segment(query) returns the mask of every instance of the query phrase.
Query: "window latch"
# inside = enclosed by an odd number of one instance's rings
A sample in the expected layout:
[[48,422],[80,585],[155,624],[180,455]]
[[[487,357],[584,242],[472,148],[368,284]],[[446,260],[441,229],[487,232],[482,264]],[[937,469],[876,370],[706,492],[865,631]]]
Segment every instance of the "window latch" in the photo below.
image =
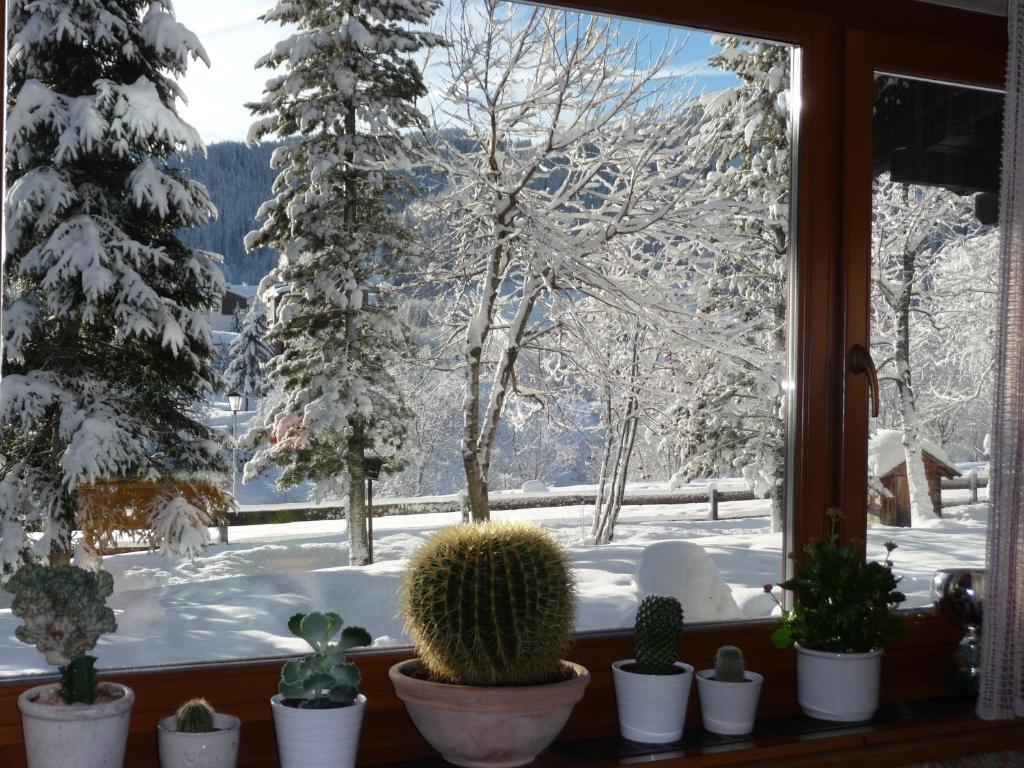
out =
[[879,383],[876,367],[870,353],[866,347],[858,344],[851,347],[849,354],[849,369],[852,374],[866,374],[869,394],[871,401],[871,416],[876,419],[879,415],[880,403]]

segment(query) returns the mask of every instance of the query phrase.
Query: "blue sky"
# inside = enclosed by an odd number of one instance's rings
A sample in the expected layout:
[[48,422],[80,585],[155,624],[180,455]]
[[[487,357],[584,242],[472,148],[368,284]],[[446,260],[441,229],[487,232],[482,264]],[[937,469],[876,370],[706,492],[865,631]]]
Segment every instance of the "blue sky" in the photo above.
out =
[[[255,60],[268,51],[284,34],[279,26],[263,24],[257,18],[272,6],[271,0],[174,0],[178,19],[198,34],[212,61],[209,70],[200,62],[192,65],[182,84],[190,103],[181,107],[182,115],[197,128],[208,143],[226,140],[244,140],[251,119],[244,103],[258,99],[269,73],[252,67]],[[632,37],[638,34],[649,39],[652,49],[657,49],[671,36],[680,41],[689,34],[686,44],[672,68],[689,82],[695,77],[698,91],[716,91],[733,83],[731,76],[721,74],[705,65],[706,57],[715,51],[709,34],[647,23],[627,22],[621,26],[622,34]]]

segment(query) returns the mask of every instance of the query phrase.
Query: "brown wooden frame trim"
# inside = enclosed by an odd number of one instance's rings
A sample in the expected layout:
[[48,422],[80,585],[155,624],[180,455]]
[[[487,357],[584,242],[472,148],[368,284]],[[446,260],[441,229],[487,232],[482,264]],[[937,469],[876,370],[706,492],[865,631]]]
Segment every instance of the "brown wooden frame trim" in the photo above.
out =
[[[866,440],[864,382],[846,377],[845,352],[851,342],[866,338],[865,249],[870,247],[870,172],[871,162],[870,89],[873,70],[993,86],[1002,84],[1006,45],[1005,20],[907,0],[732,0],[720,4],[698,0],[562,0],[552,4],[780,40],[803,46],[803,114],[798,158],[797,237],[800,250],[796,265],[798,299],[794,316],[797,362],[792,542],[801,543],[825,533],[824,509],[838,504],[850,509],[862,508]],[[137,696],[127,767],[156,766],[154,723],[187,697],[204,694],[243,719],[242,766],[276,765],[268,699],[276,687],[281,661],[257,661],[105,675],[133,686]],[[716,646],[726,643],[741,645],[752,668],[765,674],[766,680],[759,715],[768,717],[796,711],[793,652],[774,650],[768,641],[771,621],[690,627],[684,635],[682,656],[699,668],[709,666]],[[942,694],[957,635],[928,612],[908,614],[908,635],[885,654],[883,698],[890,701],[929,698]],[[359,755],[361,764],[393,763],[432,755],[409,722],[388,681],[387,668],[410,651],[360,653],[365,690],[370,700]],[[631,655],[630,633],[579,636],[572,657],[591,669],[594,681],[566,728],[564,739],[575,739],[614,734],[616,720],[609,668],[611,661]],[[0,683],[0,766],[21,768],[24,763],[16,695],[39,680]],[[865,524],[859,516],[847,520],[842,533],[845,540],[863,539]],[[803,750],[796,746],[773,753],[790,765]]]

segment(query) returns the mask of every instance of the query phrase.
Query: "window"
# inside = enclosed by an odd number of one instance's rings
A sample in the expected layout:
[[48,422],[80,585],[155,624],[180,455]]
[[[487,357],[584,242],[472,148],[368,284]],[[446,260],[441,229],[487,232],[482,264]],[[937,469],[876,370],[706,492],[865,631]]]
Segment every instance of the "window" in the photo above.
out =
[[878,553],[887,538],[897,542],[896,564],[908,593],[907,607],[928,606],[931,600],[919,589],[937,568],[984,567],[987,516],[988,436],[992,413],[995,311],[998,288],[998,197],[1003,98],[1000,93],[950,84],[878,74],[875,80],[871,322],[871,349],[880,382],[880,412],[869,441],[869,507],[868,550]]
[[[883,9],[846,9],[837,3],[806,11],[801,3],[773,3],[688,4],[681,9],[654,2],[613,9],[659,19],[799,44],[804,65],[800,72],[802,109],[798,147],[798,182],[793,190],[795,233],[802,257],[793,264],[794,279],[789,282],[793,410],[788,476],[792,505],[786,550],[824,532],[824,509],[839,504],[849,509],[867,508],[865,475],[868,426],[863,378],[846,372],[846,352],[855,342],[869,347],[871,186],[874,174],[873,151],[870,141],[876,71],[998,87],[1002,76],[1005,47],[1001,21],[909,2],[896,2]],[[188,562],[171,572],[165,566],[125,569],[139,588],[163,579],[170,587],[167,606],[205,589],[269,594],[266,605],[281,616],[302,607],[295,595],[312,580],[335,585],[331,569],[339,565],[337,547],[324,546],[311,538],[294,551],[311,575],[279,582],[259,573],[245,584],[227,579],[190,582]],[[950,641],[927,617],[914,616],[908,644],[892,650],[899,696],[920,697],[942,690],[937,670],[950,653]],[[739,639],[749,656],[762,652],[761,667],[789,675],[787,662],[762,649],[765,628],[750,624],[723,632],[710,628],[694,630],[695,653],[710,657],[715,645]],[[232,612],[199,612],[192,603],[186,618],[253,622],[238,636],[239,656],[256,657],[269,651],[260,623],[268,618],[250,604],[239,603]],[[621,657],[615,636],[579,639],[579,653],[593,660],[592,669],[598,676],[608,660]],[[3,673],[15,675],[40,668],[33,650],[19,647],[20,656]],[[138,591],[136,606],[150,612],[155,628],[167,621],[168,610]],[[864,538],[867,523],[863,516],[847,515],[843,538]],[[269,690],[278,670],[271,665],[252,669],[253,680]],[[384,680],[385,663],[370,655],[368,681]],[[589,732],[615,726],[612,714],[592,719]],[[268,556],[279,550],[267,530],[262,549]],[[380,564],[371,567],[396,584],[398,575]],[[164,649],[169,660],[178,635],[168,632]],[[138,648],[152,641],[148,631],[132,635]],[[774,711],[786,711],[785,691],[771,702]],[[389,733],[389,747],[402,741],[398,727]],[[222,425],[229,429],[230,413],[222,408]],[[0,607],[0,620],[9,630],[9,615]],[[262,563],[254,558],[246,567],[258,572]],[[243,527],[231,528],[230,536],[237,541]],[[125,591],[126,606],[133,595]]]

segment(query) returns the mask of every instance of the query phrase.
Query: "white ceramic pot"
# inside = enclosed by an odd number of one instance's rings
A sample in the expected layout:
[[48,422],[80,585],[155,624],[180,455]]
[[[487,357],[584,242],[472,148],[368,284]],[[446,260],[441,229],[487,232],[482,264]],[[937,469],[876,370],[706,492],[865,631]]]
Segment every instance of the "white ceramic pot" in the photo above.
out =
[[99,683],[100,691],[120,696],[113,701],[93,704],[58,705],[41,703],[37,700],[41,693],[59,689],[59,684],[53,683],[28,689],[18,697],[18,707],[21,712],[28,768],[122,768],[134,694],[130,688],[116,683]]
[[686,710],[693,677],[693,666],[677,661],[674,666],[682,671],[678,674],[662,675],[641,674],[625,669],[636,663],[633,658],[612,663],[614,685],[618,710],[620,732],[623,738],[644,743],[663,743],[677,741],[682,737]]
[[214,717],[213,725],[215,730],[207,733],[186,733],[177,731],[177,718],[174,714],[159,721],[157,726],[159,756],[161,768],[236,768],[240,737],[240,720],[235,716],[217,713]]
[[759,673],[744,671],[745,682],[725,682],[715,679],[715,669],[708,669],[696,672],[696,677],[704,730],[723,735],[745,735],[753,730],[763,678]]
[[283,705],[281,695],[277,694],[271,700],[281,768],[350,768],[354,767],[362,720],[367,698],[361,694],[351,706],[329,709],[304,709]]
[[841,653],[825,652],[803,648],[798,643],[794,646],[797,653],[798,701],[804,713],[817,719],[840,722],[863,722],[871,719],[878,708],[881,658],[882,649],[864,653]]

